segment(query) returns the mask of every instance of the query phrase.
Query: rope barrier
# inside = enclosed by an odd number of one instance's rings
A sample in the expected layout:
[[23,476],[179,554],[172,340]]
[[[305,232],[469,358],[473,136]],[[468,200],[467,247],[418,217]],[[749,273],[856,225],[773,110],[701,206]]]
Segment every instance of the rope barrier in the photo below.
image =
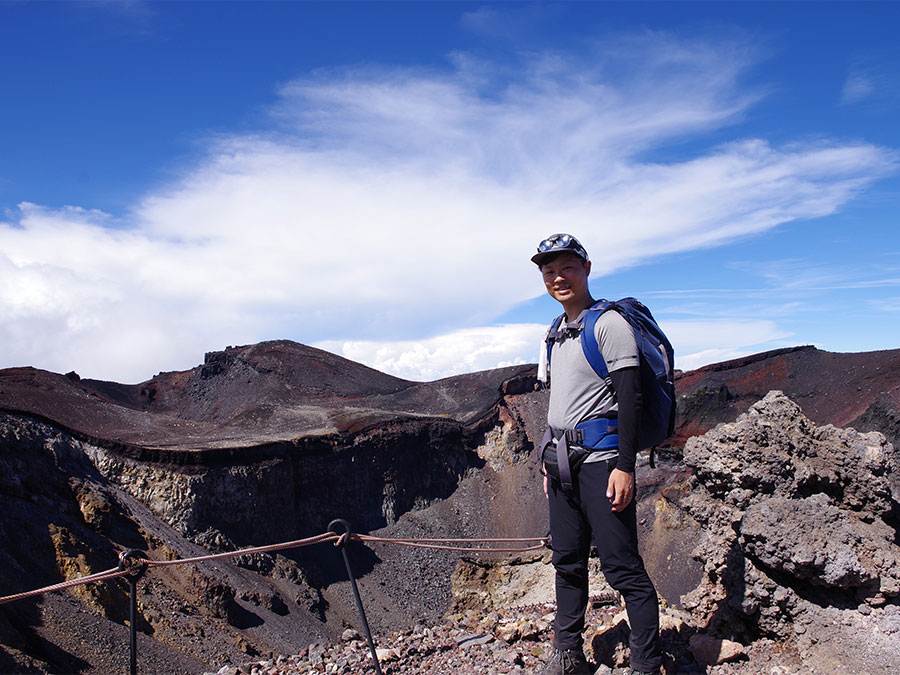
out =
[[[353,539],[365,542],[382,543],[389,543],[418,548],[467,552],[481,552],[485,553],[504,552],[526,552],[539,550],[545,547],[547,539],[538,537],[523,539],[391,539],[375,537],[367,535],[353,535]],[[500,542],[516,542],[518,541],[540,541],[541,543],[528,547],[516,548],[502,547],[471,547],[451,546],[439,544],[436,542],[445,542],[460,543],[464,542],[475,543]]]
[[140,559],[140,561],[152,567],[166,566],[202,562],[257,553],[271,552],[291,548],[297,548],[324,542],[338,540],[338,535],[328,532],[308,538],[276,544],[255,547],[185,559],[161,560]]
[[[346,532],[340,535],[333,532],[327,532],[315,536],[292,541],[188,558],[169,560],[157,560],[134,556],[123,558],[126,552],[120,553],[120,560],[128,565],[145,565],[149,567],[160,567],[185,564],[191,564],[257,553],[262,553],[302,547],[332,541],[336,547],[341,547],[348,541],[353,541],[390,544],[420,548],[480,553],[511,552],[527,552],[539,550],[545,546],[547,541],[546,537],[465,539],[457,538],[386,538]],[[22,599],[86,584],[99,582],[133,574],[132,569],[119,567],[29,591],[0,597],[0,605]],[[526,547],[464,547],[444,544],[476,543],[510,543],[541,542],[535,545]]]
[[[336,518],[329,526],[331,531],[303,539],[195,557],[170,560],[154,560],[147,558],[143,552],[134,549],[119,552],[119,566],[113,569],[26,592],[0,597],[0,605],[13,601],[85,584],[108,580],[124,576],[128,578],[129,586],[130,622],[130,675],[137,675],[137,582],[149,568],[203,562],[257,553],[263,553],[307,546],[330,541],[341,550],[358,611],[371,653],[376,675],[382,675],[377,653],[345,545],[350,541],[391,544],[421,548],[479,553],[508,552],[527,552],[543,548],[548,542],[547,537],[523,538],[469,539],[449,538],[442,539],[386,538],[352,533],[348,521]],[[521,543],[534,541],[541,543],[527,547],[463,547],[455,544]],[[337,525],[344,528],[343,534],[336,534]]]
[[122,570],[117,567],[109,570],[55,584],[34,590],[7,596],[0,597],[0,605],[13,601],[64,589],[80,585],[112,579],[130,574],[128,570]]

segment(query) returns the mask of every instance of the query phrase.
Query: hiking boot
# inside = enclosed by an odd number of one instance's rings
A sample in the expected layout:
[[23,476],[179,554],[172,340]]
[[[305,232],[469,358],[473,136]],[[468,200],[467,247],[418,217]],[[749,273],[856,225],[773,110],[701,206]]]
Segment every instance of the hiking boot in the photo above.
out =
[[625,671],[625,675],[661,675],[661,668],[656,668],[650,671],[641,671],[633,668],[629,668]]
[[591,675],[592,671],[589,666],[581,649],[562,649],[554,648],[552,657],[544,666],[540,671],[538,675]]

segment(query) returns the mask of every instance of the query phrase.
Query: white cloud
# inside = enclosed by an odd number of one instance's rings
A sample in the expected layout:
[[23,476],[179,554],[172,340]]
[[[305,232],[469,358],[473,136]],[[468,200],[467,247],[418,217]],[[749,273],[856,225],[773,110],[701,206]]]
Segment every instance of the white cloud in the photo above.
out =
[[[506,324],[504,325],[464,329],[426,339],[390,341],[323,341],[313,345],[377,369],[406,379],[427,381],[451,375],[512,365],[537,362],[541,343],[548,324]],[[782,329],[772,320],[736,320],[731,318],[699,321],[666,321],[661,325],[676,350],[676,368],[688,370],[716,362],[788,345],[792,334]]]
[[[729,266],[748,275],[759,277],[766,282],[766,287],[759,289],[741,289],[741,293],[790,293],[795,294],[807,291],[834,291],[838,290],[887,288],[900,286],[900,277],[895,265],[887,265],[870,256],[867,266],[861,267],[857,264],[842,264],[829,260],[802,258],[774,258],[767,260],[744,260],[731,263]],[[705,292],[683,290],[678,292],[682,294],[692,294]],[[720,293],[735,292],[722,289]],[[706,290],[710,294],[716,291]]]
[[723,347],[721,348],[710,348],[681,357],[677,357],[676,368],[685,371],[693,370],[714,363],[719,363],[761,352],[767,350],[758,348],[739,348]]
[[833,213],[873,180],[894,169],[893,154],[864,143],[774,147],[760,139],[736,140],[684,161],[662,164],[641,159],[661,144],[722,127],[736,120],[760,94],[741,91],[739,80],[752,58],[742,46],[680,44],[666,36],[648,35],[636,41],[610,42],[585,59],[546,54],[522,62],[519,77],[489,64],[473,78],[473,62],[456,56],[461,69],[446,74],[413,70],[351,70],[294,82],[283,88],[275,117],[279,128],[261,134],[224,137],[210,146],[208,158],[171,185],[147,194],[120,223],[100,213],[74,209],[54,211],[24,204],[14,222],[0,224],[1,366],[30,364],[55,370],[78,369],[81,375],[135,381],[164,369],[196,365],[205,350],[271,338],[344,345],[402,372],[450,374],[476,339],[487,340],[471,366],[534,358],[534,349],[514,354],[503,328],[468,336],[466,327],[484,325],[538,292],[529,258],[535,242],[564,224],[592,250],[615,249],[594,272],[609,273],[653,255],[717,245],[788,221]]
[[427,381],[462,373],[537,362],[541,342],[548,326],[539,324],[511,324],[507,325],[463,329],[427,339],[392,341],[324,341],[314,345],[369,366],[407,379]]
[[779,327],[775,320],[738,319],[725,318],[713,320],[681,320],[661,322],[661,326],[675,349],[676,359],[676,367],[683,370],[691,370],[704,365],[781,347],[788,346],[793,335]]

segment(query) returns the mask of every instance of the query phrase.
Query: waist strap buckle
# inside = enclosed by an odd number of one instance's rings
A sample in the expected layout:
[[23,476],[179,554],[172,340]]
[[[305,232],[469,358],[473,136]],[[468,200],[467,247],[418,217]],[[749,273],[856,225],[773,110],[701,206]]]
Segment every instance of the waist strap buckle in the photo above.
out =
[[576,429],[565,430],[565,436],[567,444],[578,445],[584,445],[584,430],[576,428]]

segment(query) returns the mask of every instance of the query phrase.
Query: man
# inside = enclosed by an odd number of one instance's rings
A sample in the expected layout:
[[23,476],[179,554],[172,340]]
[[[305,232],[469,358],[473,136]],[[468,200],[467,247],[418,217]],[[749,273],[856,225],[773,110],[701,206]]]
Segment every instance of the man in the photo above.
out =
[[[592,541],[597,548],[603,572],[611,586],[624,596],[631,630],[631,673],[659,674],[661,665],[657,595],[638,551],[634,494],[634,471],[641,398],[638,350],[631,327],[615,310],[602,313],[595,326],[595,334],[612,382],[600,378],[588,363],[581,346],[578,325],[585,310],[595,303],[587,284],[592,264],[583,246],[570,234],[556,234],[541,242],[532,260],[540,269],[547,292],[562,305],[566,315],[550,351],[550,401],[547,421],[553,436],[542,450],[544,489],[548,499],[550,530],[556,579],[557,608],[553,653],[541,675],[582,675],[591,673],[583,652],[583,631],[588,598],[588,557]],[[607,417],[610,434],[602,450],[577,447],[578,436],[570,434],[568,442],[560,442],[579,422]],[[562,459],[557,456],[557,448],[587,456],[577,469],[573,463],[570,480],[560,479]]]

